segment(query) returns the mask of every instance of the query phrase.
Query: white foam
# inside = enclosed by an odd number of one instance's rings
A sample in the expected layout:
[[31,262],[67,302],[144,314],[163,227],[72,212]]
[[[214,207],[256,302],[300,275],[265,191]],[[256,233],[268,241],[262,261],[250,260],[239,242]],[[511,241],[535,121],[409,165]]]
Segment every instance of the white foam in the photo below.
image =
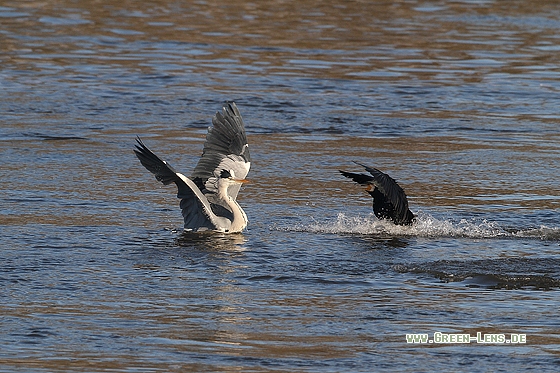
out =
[[520,230],[512,234],[516,237],[535,238],[539,238],[545,240],[551,240],[553,241],[560,240],[560,228],[556,228],[544,226],[540,226],[539,228],[535,228]]
[[286,227],[275,227],[276,230],[299,231],[319,233],[344,234],[379,235],[404,236],[433,237],[461,237],[474,238],[519,237],[531,237],[551,240],[560,239],[560,228],[554,228],[544,227],[514,231],[503,229],[498,223],[479,219],[463,219],[459,220],[447,219],[439,219],[431,215],[420,212],[411,226],[398,226],[387,220],[379,220],[372,214],[365,216],[349,216],[340,212],[335,219],[329,219],[322,221],[315,220],[308,224],[302,224]]

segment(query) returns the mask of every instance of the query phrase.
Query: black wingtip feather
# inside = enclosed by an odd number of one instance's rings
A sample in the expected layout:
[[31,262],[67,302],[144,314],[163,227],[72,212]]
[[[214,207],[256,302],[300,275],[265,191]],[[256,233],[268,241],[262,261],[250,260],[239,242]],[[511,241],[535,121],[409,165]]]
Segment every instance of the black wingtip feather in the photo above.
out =
[[135,147],[133,150],[143,166],[155,176],[157,180],[166,185],[173,182],[177,182],[179,178],[176,171],[166,162],[161,159],[146,146],[141,139],[137,135]]
[[361,185],[370,184],[373,179],[374,178],[368,175],[353,173],[340,170],[338,171],[344,176],[351,179],[357,183]]

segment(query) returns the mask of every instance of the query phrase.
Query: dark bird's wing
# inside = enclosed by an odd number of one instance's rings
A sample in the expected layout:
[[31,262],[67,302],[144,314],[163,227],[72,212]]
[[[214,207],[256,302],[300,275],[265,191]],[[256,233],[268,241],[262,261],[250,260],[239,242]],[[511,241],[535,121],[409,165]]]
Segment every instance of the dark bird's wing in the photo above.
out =
[[408,207],[408,203],[406,195],[404,191],[393,178],[377,169],[361,164],[372,176],[361,174],[352,173],[340,171],[343,176],[350,178],[356,182],[363,185],[371,185],[375,187],[370,193],[374,199],[374,211],[377,217],[384,219],[389,218],[396,224],[403,225],[411,224],[414,216]]
[[[219,201],[210,195],[217,193],[217,180],[222,170],[233,171],[235,179],[245,179],[250,169],[250,154],[243,120],[235,102],[224,104],[222,111],[216,113],[212,120],[213,126],[209,128],[204,146],[203,153],[191,176],[191,178],[201,189],[207,196],[211,202],[219,204]],[[229,187],[228,194],[235,200],[239,191],[241,184]]]
[[141,164],[149,171],[155,175],[156,179],[166,185],[167,185],[173,182],[177,184],[179,191],[186,186],[177,175],[177,172],[167,162],[162,160],[149,149],[138,136],[134,151]]
[[344,176],[351,179],[357,183],[361,185],[373,184],[374,179],[373,177],[369,175],[353,173],[340,170],[339,172]]
[[374,184],[379,190],[388,200],[392,204],[395,211],[395,218],[399,223],[405,220],[408,210],[408,204],[407,197],[403,189],[399,186],[395,180],[388,175],[378,170],[378,169],[362,165],[374,178]]
[[181,198],[181,207],[185,225],[185,229],[220,229],[220,218],[214,214],[206,197],[200,191],[194,182],[175,170],[165,161],[161,159],[156,155],[142,142],[140,138],[137,138],[137,143],[134,152],[144,167],[155,175],[156,179],[166,185],[172,183],[176,183],[178,190],[177,198]]

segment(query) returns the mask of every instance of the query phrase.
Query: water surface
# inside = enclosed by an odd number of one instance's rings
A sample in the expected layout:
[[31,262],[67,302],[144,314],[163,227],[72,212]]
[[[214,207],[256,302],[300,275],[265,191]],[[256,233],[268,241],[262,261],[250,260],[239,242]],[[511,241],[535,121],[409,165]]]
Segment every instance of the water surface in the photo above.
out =
[[[0,295],[0,371],[220,371],[289,372],[392,371],[554,371],[560,359],[559,292],[560,285],[559,162],[558,98],[560,74],[557,64],[560,7],[553,1],[320,2],[306,1],[97,2],[61,1],[53,3],[3,1],[0,5],[0,170]],[[139,163],[131,152],[136,134],[174,167],[188,174],[197,162],[211,118],[226,100],[235,100],[245,119],[253,159],[250,180],[238,197],[250,220],[247,232],[239,235],[184,235],[174,187],[160,185]],[[411,227],[395,227],[372,216],[369,196],[358,186],[340,176],[337,170],[360,171],[355,160],[387,171],[406,191],[418,222]],[[527,334],[527,344],[406,344],[406,333]]]

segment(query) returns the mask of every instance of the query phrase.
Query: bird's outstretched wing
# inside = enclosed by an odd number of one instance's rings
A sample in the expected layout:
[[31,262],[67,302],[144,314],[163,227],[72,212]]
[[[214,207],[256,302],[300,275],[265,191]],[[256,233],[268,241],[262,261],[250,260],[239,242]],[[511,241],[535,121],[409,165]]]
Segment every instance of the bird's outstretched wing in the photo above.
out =
[[[363,185],[371,184],[378,190],[370,192],[374,200],[374,211],[378,214],[391,218],[395,224],[410,224],[414,216],[408,207],[407,197],[404,191],[393,178],[377,169],[355,162],[366,169],[372,175],[359,174],[340,171],[343,176],[350,178],[356,182]],[[382,199],[378,202],[376,198]],[[377,205],[378,211],[375,211],[376,206]]]
[[406,216],[408,209],[408,204],[407,197],[404,191],[393,178],[377,169],[360,164],[362,166],[374,177],[374,184],[380,191],[390,202],[393,206],[398,217],[402,219]]
[[340,170],[339,172],[344,176],[351,179],[357,183],[361,185],[373,184],[374,179],[372,176],[363,174],[353,173]]
[[[203,153],[191,176],[191,178],[209,198],[211,202],[218,203],[209,194],[215,194],[217,191],[216,182],[222,170],[233,170],[235,179],[245,179],[249,171],[251,159],[243,119],[235,103],[231,102],[224,105],[221,112],[217,112],[212,120],[213,126],[209,128],[204,146]],[[241,186],[239,185],[229,187],[228,194],[235,200]]]
[[137,143],[134,152],[144,167],[155,175],[156,179],[166,185],[172,183],[176,183],[178,190],[177,198],[181,198],[181,207],[185,224],[185,229],[217,229],[219,217],[215,216],[206,197],[200,191],[194,182],[175,170],[165,161],[161,159],[155,154],[144,144],[140,138],[136,138]]
[[156,179],[166,185],[167,185],[173,182],[176,183],[179,189],[186,187],[186,186],[177,175],[177,171],[166,162],[153,153],[142,141],[138,136],[136,139],[137,143],[135,146],[134,152],[141,163],[146,169],[155,175]]

